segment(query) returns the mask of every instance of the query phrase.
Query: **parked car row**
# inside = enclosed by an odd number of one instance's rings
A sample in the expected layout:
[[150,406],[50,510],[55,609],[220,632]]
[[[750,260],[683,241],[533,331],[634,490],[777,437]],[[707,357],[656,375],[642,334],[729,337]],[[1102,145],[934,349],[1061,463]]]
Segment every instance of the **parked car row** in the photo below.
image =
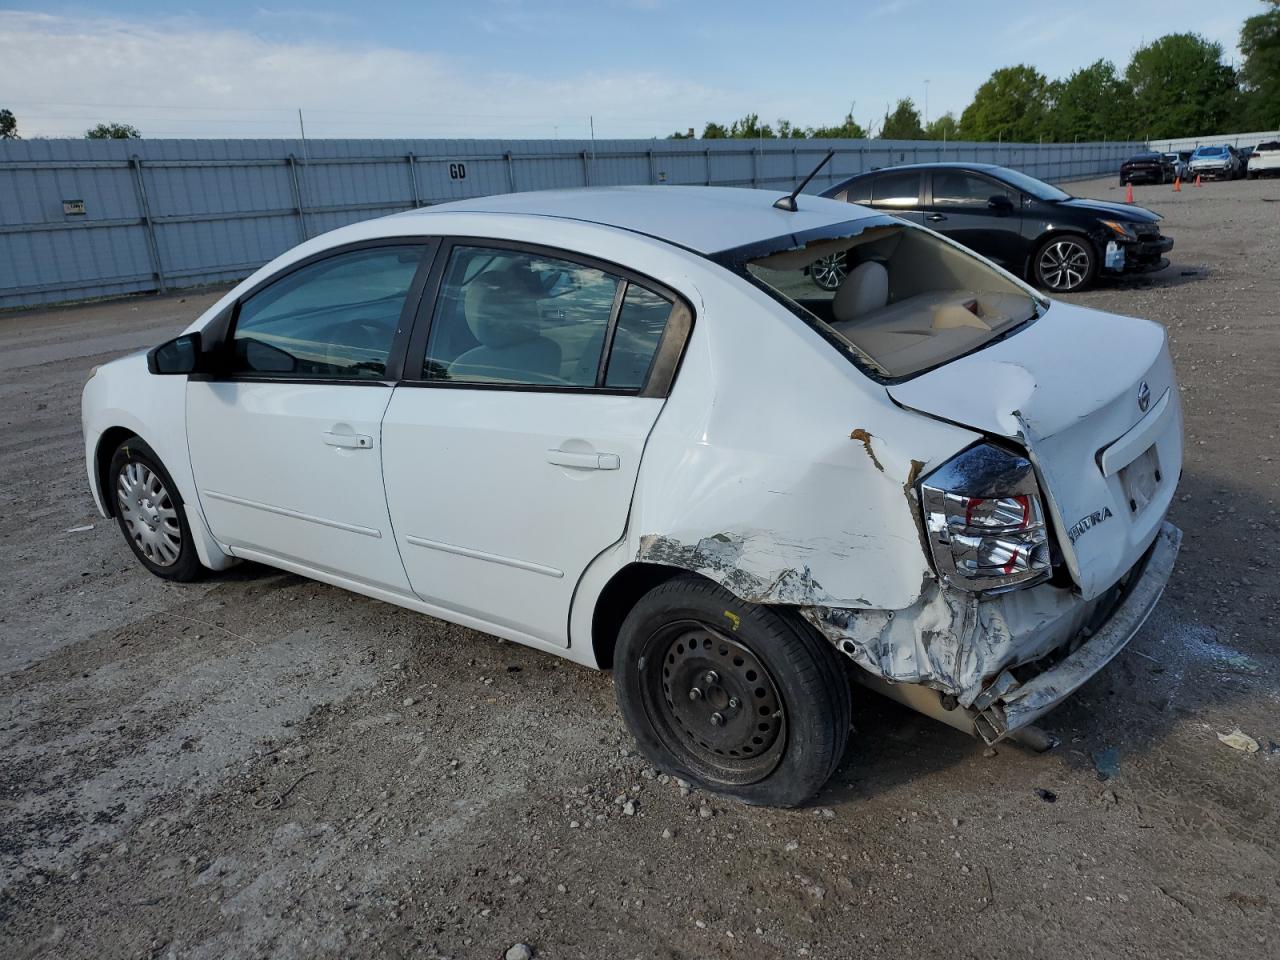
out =
[[1161,153],[1150,151],[1133,155],[1121,164],[1119,179],[1121,186],[1140,183],[1161,184],[1191,178],[1235,180],[1244,177],[1270,176],[1280,168],[1280,141],[1267,141],[1254,146],[1237,147],[1232,145],[1203,145],[1192,151],[1167,152]]
[[[1098,276],[1160,269],[1168,264],[1166,256],[1174,241],[1160,233],[1158,214],[1137,206],[1077,198],[1059,188],[1009,168],[980,163],[934,163],[891,167],[854,176],[825,191],[824,196],[868,206],[935,230],[1054,294],[1082,290]],[[810,265],[811,280],[824,291],[840,288],[852,266],[846,253],[837,251]]]

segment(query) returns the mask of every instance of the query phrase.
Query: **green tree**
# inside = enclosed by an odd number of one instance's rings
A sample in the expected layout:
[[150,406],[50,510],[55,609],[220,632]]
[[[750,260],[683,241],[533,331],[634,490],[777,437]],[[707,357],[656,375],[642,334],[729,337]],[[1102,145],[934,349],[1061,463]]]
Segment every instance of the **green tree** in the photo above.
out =
[[5,108],[0,108],[0,139],[19,139],[17,132],[17,121],[12,111]]
[[1055,81],[1050,88],[1051,105],[1045,136],[1061,142],[1132,139],[1139,131],[1134,128],[1135,113],[1132,90],[1110,61],[1099,59],[1088,66],[1075,71],[1065,80]]
[[959,138],[959,124],[953,113],[948,112],[930,122],[924,129],[924,138],[932,140],[954,140]]
[[1031,66],[1024,64],[995,70],[989,79],[980,86],[972,102],[963,112],[960,119],[960,132],[964,139],[982,141],[1029,142],[1038,140],[1044,131],[1048,107],[1049,84],[1046,78]]
[[1198,35],[1188,33],[1166,35],[1135,51],[1124,76],[1131,88],[1134,105],[1134,133],[1145,139],[1157,139],[1218,132],[1231,128],[1239,119],[1239,93],[1234,70],[1222,62],[1222,46]]
[[758,139],[762,138],[769,139],[774,138],[775,134],[768,124],[760,124],[758,114],[750,113],[732,123],[729,129],[729,137],[736,139]]
[[691,139],[695,137],[694,128],[688,128],[686,132],[676,131],[668,135],[666,139],[680,140],[683,139]]
[[788,120],[779,118],[777,122],[777,137],[784,139],[801,139],[805,138],[806,134],[803,128],[795,126]]
[[898,100],[893,112],[887,111],[879,135],[879,139],[917,140],[925,137],[920,115],[911,98],[904,98]]
[[86,131],[85,139],[121,139],[140,138],[141,134],[136,127],[126,123],[110,122],[101,123]]
[[867,131],[854,121],[851,111],[845,117],[841,124],[833,126],[808,128],[806,132],[808,137],[818,139],[866,139]]
[[1280,130],[1280,0],[1264,0],[1271,9],[1246,20],[1241,31],[1240,48],[1244,58],[1240,71],[1240,78],[1243,89],[1243,125],[1252,130]]
[[702,136],[703,139],[724,139],[729,137],[729,131],[724,126],[710,121],[705,124]]

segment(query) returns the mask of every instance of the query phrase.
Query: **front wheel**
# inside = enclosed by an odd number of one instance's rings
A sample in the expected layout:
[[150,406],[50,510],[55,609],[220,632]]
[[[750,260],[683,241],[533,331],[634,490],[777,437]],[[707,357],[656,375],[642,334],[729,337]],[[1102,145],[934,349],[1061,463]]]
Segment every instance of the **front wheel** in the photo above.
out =
[[118,524],[134,554],[149,571],[162,578],[178,581],[190,581],[198,578],[203,572],[185,514],[181,497],[176,486],[152,449],[141,438],[131,437],[118,447],[111,460],[108,473],[111,485],[106,495],[114,498],[113,507]]
[[847,254],[842,251],[821,258],[813,262],[809,268],[810,275],[816,285],[824,291],[836,291],[848,274],[848,265]]
[[823,786],[840,762],[848,738],[852,696],[849,682],[835,649],[806,625],[769,607],[744,603],[716,584],[682,575],[657,587],[640,600],[623,622],[615,652],[615,687],[621,711],[643,754],[655,765],[707,789],[752,804],[790,807],[802,804]]
[[1033,259],[1033,278],[1036,284],[1055,293],[1070,293],[1083,289],[1093,280],[1097,267],[1097,258],[1091,243],[1083,237],[1074,235],[1060,235],[1046,240],[1037,250]]

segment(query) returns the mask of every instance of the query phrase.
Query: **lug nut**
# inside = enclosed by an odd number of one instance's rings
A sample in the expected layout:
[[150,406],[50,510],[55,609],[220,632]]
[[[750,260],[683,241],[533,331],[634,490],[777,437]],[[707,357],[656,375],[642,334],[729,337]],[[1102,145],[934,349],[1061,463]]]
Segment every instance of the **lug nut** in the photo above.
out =
[[710,721],[712,725],[718,727],[723,725],[725,721],[723,716],[720,712],[715,712],[710,717]]
[[703,693],[698,687],[693,687],[689,692],[689,699],[695,701],[702,699]]
[[737,709],[740,705],[740,701],[736,698],[730,698],[728,702],[728,707],[731,709]]
[[717,683],[719,679],[718,674],[714,671],[708,671],[704,678],[707,685],[713,685]]

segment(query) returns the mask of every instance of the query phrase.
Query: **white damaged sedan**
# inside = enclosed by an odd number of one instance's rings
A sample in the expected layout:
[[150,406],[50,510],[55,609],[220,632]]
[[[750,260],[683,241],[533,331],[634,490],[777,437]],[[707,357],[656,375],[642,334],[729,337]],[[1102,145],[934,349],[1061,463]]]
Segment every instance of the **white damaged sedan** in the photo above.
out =
[[[1181,534],[1164,520],[1182,469],[1181,410],[1163,327],[1051,300],[952,242],[913,225],[841,202],[738,189],[659,187],[529,193],[462,201],[348,226],[298,245],[239,284],[174,340],[99,367],[82,393],[89,486],[143,565],[159,576],[182,581],[250,559],[614,672],[620,707],[643,752],[658,767],[749,803],[799,805],[835,770],[847,743],[854,690],[872,688],[987,740],[1029,736],[1035,721],[1106,665],[1140,627],[1169,578]],[[837,290],[819,287],[808,265],[843,252],[851,269]]]

